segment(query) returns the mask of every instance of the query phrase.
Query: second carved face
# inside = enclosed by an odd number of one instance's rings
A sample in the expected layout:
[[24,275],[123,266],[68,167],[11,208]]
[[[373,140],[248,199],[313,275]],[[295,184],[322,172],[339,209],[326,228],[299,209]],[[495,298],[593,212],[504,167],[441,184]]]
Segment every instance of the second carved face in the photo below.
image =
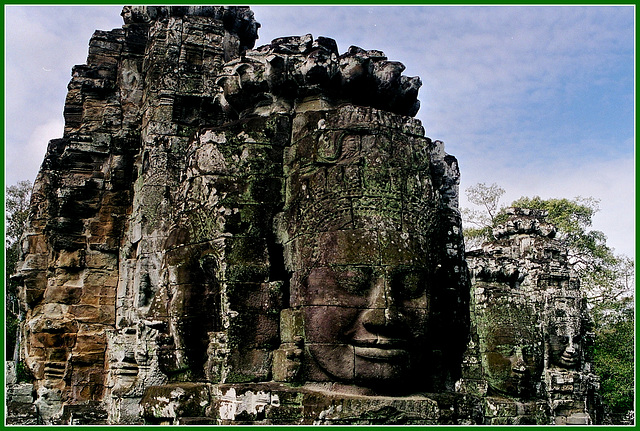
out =
[[535,394],[536,388],[535,384],[539,379],[542,368],[542,336],[539,318],[534,306],[508,287],[487,285],[483,290],[483,307],[479,308],[478,325],[480,336],[480,350],[484,376],[492,392],[500,394],[526,398]]
[[551,303],[551,310],[552,316],[548,319],[546,332],[547,336],[549,363],[550,366],[568,369],[576,369],[580,364],[580,358],[582,353],[583,333],[583,327],[580,312],[581,308],[580,299],[575,297],[555,297]]

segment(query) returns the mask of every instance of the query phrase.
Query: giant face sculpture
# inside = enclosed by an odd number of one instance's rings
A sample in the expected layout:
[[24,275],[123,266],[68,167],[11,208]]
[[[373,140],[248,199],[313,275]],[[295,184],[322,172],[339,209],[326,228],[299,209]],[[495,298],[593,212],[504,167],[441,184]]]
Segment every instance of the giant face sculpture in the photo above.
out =
[[[307,381],[337,381],[391,392],[412,389],[442,389],[450,368],[455,368],[458,358],[443,366],[451,358],[443,345],[443,319],[448,320],[450,332],[446,338],[451,350],[462,350],[466,340],[463,332],[467,321],[458,308],[468,310],[462,291],[469,288],[464,283],[464,263],[454,238],[460,232],[458,220],[447,216],[445,203],[439,193],[441,179],[434,179],[430,140],[369,122],[365,125],[340,125],[332,130],[336,117],[316,118],[321,114],[313,113],[294,119],[294,144],[290,152],[286,212],[287,234],[290,239],[285,245],[286,260],[292,272],[290,306],[301,311],[304,322],[304,347],[303,370]],[[303,136],[296,142],[296,124]],[[309,128],[322,125],[320,129],[309,135]]]
[[579,323],[575,324],[566,324],[568,323],[559,324],[550,330],[549,339],[550,361],[552,365],[562,368],[573,369],[577,367],[579,363],[580,352],[581,348],[581,336],[579,327],[577,327]]
[[502,394],[526,398],[535,394],[535,384],[542,370],[542,336],[538,314],[533,304],[527,302],[523,295],[505,286],[488,284],[482,286],[483,306],[478,308],[478,329],[480,337],[481,358],[484,376],[492,392]]
[[[431,285],[434,272],[424,257],[423,249],[408,236],[397,235],[385,250],[380,250],[379,233],[352,230],[327,232],[319,237],[316,243],[323,256],[298,286],[305,325],[305,346],[318,370],[331,379],[356,382],[370,386],[385,385],[393,381],[398,382],[410,377],[413,368],[424,362],[422,357],[429,348],[428,329]],[[386,236],[395,234],[387,231]]]

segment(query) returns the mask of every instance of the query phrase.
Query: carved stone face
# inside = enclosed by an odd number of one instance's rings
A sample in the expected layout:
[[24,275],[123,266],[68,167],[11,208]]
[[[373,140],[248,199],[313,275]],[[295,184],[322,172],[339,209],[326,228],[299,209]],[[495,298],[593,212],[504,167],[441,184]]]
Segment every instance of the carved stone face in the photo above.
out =
[[535,383],[538,379],[542,366],[542,354],[541,350],[542,338],[534,309],[515,295],[510,300],[508,294],[502,295],[500,291],[489,291],[487,306],[478,323],[481,336],[481,357],[485,377],[491,389],[498,393],[521,397],[527,397],[533,395],[535,391]]
[[527,336],[523,337],[522,331],[518,334],[509,334],[497,327],[492,327],[488,334],[487,345],[488,350],[485,354],[485,358],[487,377],[490,387],[501,393],[524,396],[531,394],[533,390],[532,381],[536,374],[539,367],[539,360],[536,356],[534,343]]
[[318,265],[310,269],[307,276],[301,280],[296,290],[303,307],[306,351],[314,367],[329,380],[373,386],[384,386],[392,382],[399,383],[411,376],[411,371],[420,363],[428,345],[428,324],[430,304],[430,285],[433,275],[424,258],[424,253],[409,235],[389,232],[386,236],[398,236],[384,246],[378,240],[378,232],[354,230],[326,232],[319,237],[316,244],[321,254]]
[[579,312],[579,303],[573,298],[556,298],[553,302],[553,318],[549,319],[547,323],[548,341],[549,361],[552,366],[569,369],[574,369],[578,367],[582,348],[582,327]]
[[281,220],[286,268],[292,273],[289,306],[302,314],[304,325],[301,378],[307,382],[339,382],[380,393],[443,389],[459,370],[461,353],[465,342],[467,304],[463,294],[467,289],[460,237],[460,222],[448,199],[456,194],[457,168],[452,158],[442,159],[441,145],[419,136],[421,130],[410,128],[407,119],[360,107],[345,105],[333,111],[304,111],[293,120],[292,145],[286,152],[286,201]]
[[582,340],[579,332],[570,325],[564,325],[556,328],[557,334],[550,334],[549,338],[550,362],[554,365],[562,368],[573,369],[578,366]]

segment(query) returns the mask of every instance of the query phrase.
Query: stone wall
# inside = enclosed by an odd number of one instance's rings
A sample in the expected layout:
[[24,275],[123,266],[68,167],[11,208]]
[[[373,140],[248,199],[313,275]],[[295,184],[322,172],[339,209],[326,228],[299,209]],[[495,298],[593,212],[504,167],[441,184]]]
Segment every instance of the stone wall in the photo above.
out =
[[[34,188],[19,274],[25,319],[21,357],[34,379],[28,384],[10,383],[10,423],[81,424],[421,424],[588,423],[597,421],[597,383],[584,348],[589,336],[584,303],[564,252],[540,214],[514,210],[508,224],[494,233],[498,240],[465,258],[458,202],[459,173],[456,158],[445,153],[443,143],[429,139],[415,116],[420,78],[402,76],[404,66],[380,52],[353,47],[339,55],[335,41],[310,35],[281,38],[253,50],[259,26],[249,8],[212,6],[125,6],[123,28],[93,34],[86,65],[75,66],[65,106],[64,137],[51,141]],[[516,375],[498,352],[514,350]]]

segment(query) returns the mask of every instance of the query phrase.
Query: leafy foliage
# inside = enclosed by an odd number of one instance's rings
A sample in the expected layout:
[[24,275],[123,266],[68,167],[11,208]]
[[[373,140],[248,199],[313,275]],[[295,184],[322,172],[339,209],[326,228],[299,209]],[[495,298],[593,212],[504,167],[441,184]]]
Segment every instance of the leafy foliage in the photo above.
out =
[[632,298],[625,298],[618,302],[603,304],[595,308],[592,313],[594,317],[596,329],[596,335],[593,355],[595,371],[601,380],[601,394],[603,398],[603,402],[608,408],[613,419],[621,417],[634,408],[633,402],[634,396],[634,315]]
[[544,200],[537,196],[533,198],[521,197],[510,205],[515,207],[546,210],[548,214],[547,220],[556,226],[561,240],[565,242],[569,250],[569,256],[574,268],[580,275],[599,271],[615,263],[616,259],[611,250],[606,244],[606,236],[601,231],[588,230],[592,223],[592,218],[599,210],[597,199],[577,197],[573,200],[565,199],[548,199]]
[[17,287],[16,282],[10,278],[16,272],[16,266],[20,258],[20,239],[24,231],[28,217],[30,196],[31,196],[32,185],[30,181],[21,181],[16,184],[6,188],[5,200],[6,216],[6,231],[5,242],[6,260],[5,275],[6,297],[5,307],[7,319],[5,328],[6,332],[6,357],[11,358],[15,349],[16,337],[19,321],[19,310],[17,298]]
[[17,382],[20,383],[28,383],[33,381],[34,379],[33,375],[23,362],[18,362],[16,365],[16,372]]
[[6,201],[5,199],[7,225],[6,228],[6,239],[7,245],[15,243],[19,240],[24,230],[28,215],[29,203],[32,187],[31,181],[21,181],[14,185],[7,187],[6,192]]
[[501,209],[500,200],[505,191],[495,183],[488,186],[484,183],[480,183],[467,189],[466,192],[467,197],[470,202],[482,208],[482,210],[463,208],[461,212],[465,225],[473,225],[473,227],[464,227],[464,235],[467,249],[471,249],[480,247],[482,243],[492,239],[492,228],[497,224]]

